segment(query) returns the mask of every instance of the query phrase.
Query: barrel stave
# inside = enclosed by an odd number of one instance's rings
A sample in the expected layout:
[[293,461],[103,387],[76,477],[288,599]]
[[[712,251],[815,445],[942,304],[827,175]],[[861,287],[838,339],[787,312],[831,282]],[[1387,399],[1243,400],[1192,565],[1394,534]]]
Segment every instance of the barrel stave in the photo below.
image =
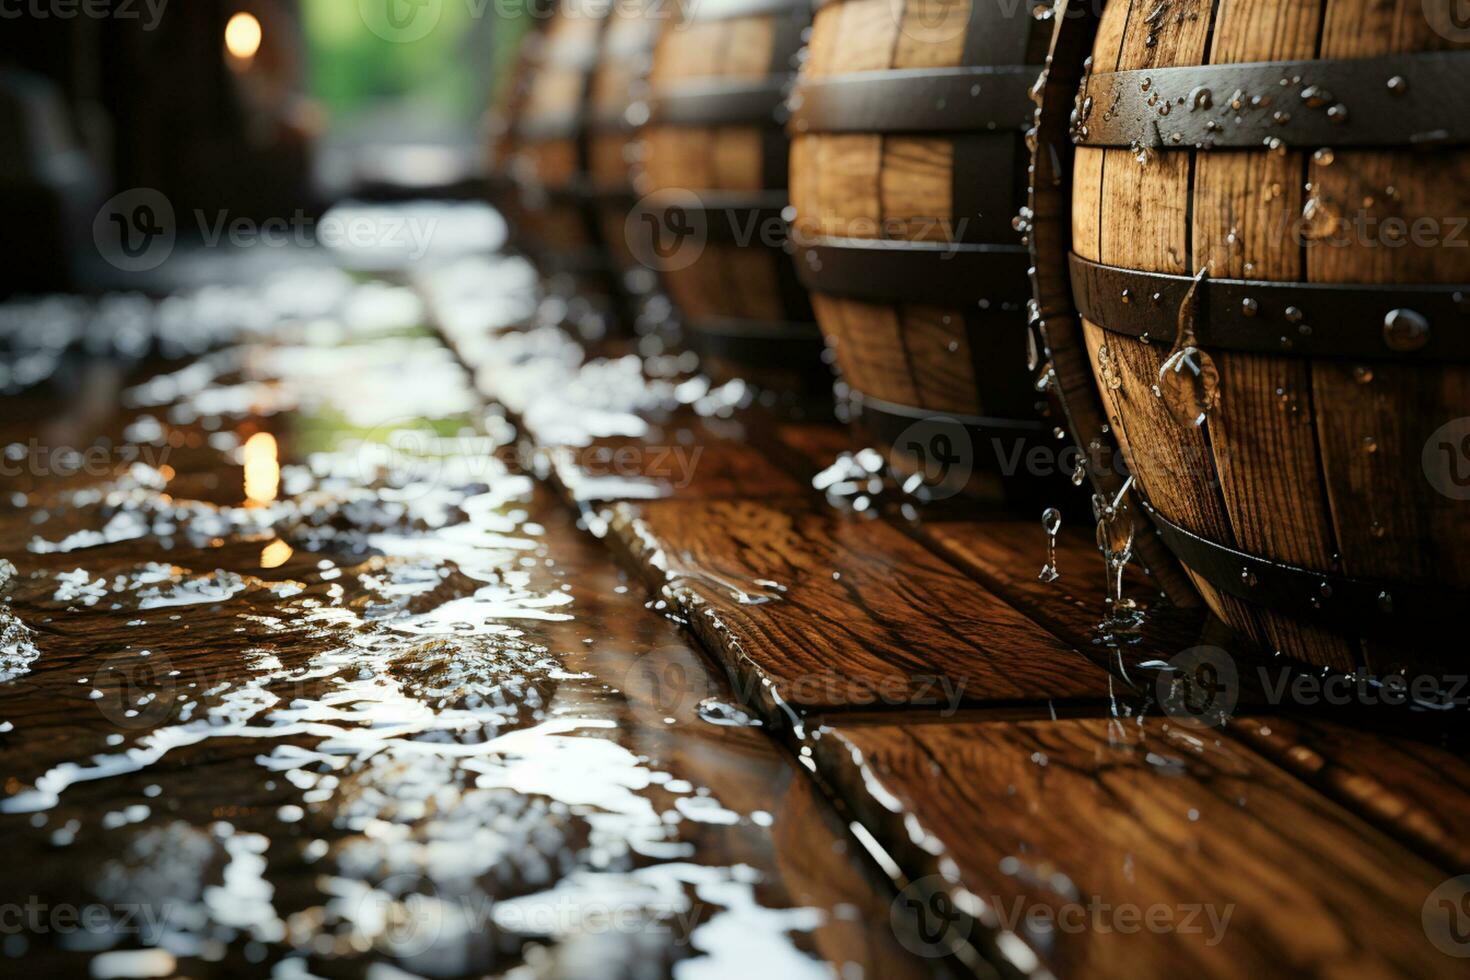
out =
[[[1149,344],[1085,324],[1091,366],[1111,423],[1146,496],[1165,518],[1222,545],[1290,565],[1359,578],[1463,589],[1470,580],[1466,554],[1470,515],[1426,481],[1419,454],[1436,427],[1463,414],[1470,374],[1463,365],[1294,357],[1289,350],[1294,330],[1331,330],[1332,323],[1284,324],[1282,355],[1207,350],[1219,371],[1220,404],[1202,430],[1180,425],[1153,391],[1169,344]],[[1206,266],[1213,277],[1333,283],[1452,283],[1470,280],[1470,262],[1455,249],[1321,239],[1313,226],[1360,209],[1406,220],[1466,213],[1466,150],[1199,150],[1162,148],[1140,156],[1135,150],[1082,146],[1077,149],[1072,186],[1074,249],[1083,257],[1126,268],[1187,274]],[[1093,52],[1093,71],[1316,58],[1354,58],[1446,48],[1419,10],[1395,12],[1365,0],[1294,3],[1240,0],[1220,6],[1211,25],[1209,5],[1173,7],[1162,19],[1144,17],[1146,4],[1115,3],[1105,9]],[[1331,624],[1230,597],[1196,575],[1192,576],[1214,611],[1255,640],[1309,662],[1348,670],[1360,665],[1382,673],[1435,659],[1414,643],[1415,624],[1405,624],[1403,635],[1365,639],[1332,630]],[[1136,297],[1140,316],[1166,321],[1173,316]]]
[[[655,51],[651,76],[651,121],[640,131],[645,144],[639,190],[676,207],[697,197],[707,233],[698,254],[687,261],[659,263],[664,286],[681,313],[688,337],[701,353],[704,368],[718,378],[743,377],[766,390],[785,393],[793,406],[830,402],[830,374],[820,359],[820,340],[809,304],[783,247],[785,232],[781,211],[787,202],[787,138],[777,120],[775,98],[790,73],[808,12],[802,5],[772,3],[760,5],[691,6],[684,20],[665,30]],[[680,101],[704,92],[718,101],[693,115],[681,114]],[[734,101],[742,92],[752,99],[751,110],[732,108]],[[772,89],[770,110],[760,115],[763,87]]]
[[[974,126],[951,120],[928,129],[900,126],[879,131],[804,130],[800,111],[793,125],[792,193],[801,244],[832,238],[1019,247],[1022,239],[1011,223],[1026,194],[1026,152],[1019,125]],[[973,298],[937,297],[923,280],[913,281],[912,296],[880,298],[821,291],[820,276],[807,272],[818,317],[846,383],[859,394],[869,419],[897,410],[913,420],[944,414],[1019,420],[1040,432],[1041,402],[1026,374],[1025,319],[1015,301],[1002,301],[993,282],[974,281]],[[801,80],[807,92],[837,92],[850,78],[901,79],[908,73],[1039,64],[1048,32],[1021,8],[1009,19],[1000,8],[934,0],[837,0],[819,7]],[[1003,483],[975,476],[968,489],[996,496]],[[896,450],[890,456],[900,471],[911,471],[914,462]],[[1023,494],[1024,472],[1010,489]],[[944,275],[942,262],[925,274]],[[985,78],[967,97],[992,84]],[[977,459],[988,451],[977,444]]]

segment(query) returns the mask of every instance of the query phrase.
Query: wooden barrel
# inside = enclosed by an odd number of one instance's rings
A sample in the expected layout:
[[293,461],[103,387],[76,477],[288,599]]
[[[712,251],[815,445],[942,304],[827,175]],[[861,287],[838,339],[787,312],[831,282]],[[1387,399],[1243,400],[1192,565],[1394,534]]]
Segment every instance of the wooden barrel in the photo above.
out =
[[[805,63],[792,102],[791,196],[796,212],[797,267],[812,296],[817,318],[869,429],[903,470],[927,468],[926,451],[947,445],[969,475],[968,490],[1000,498],[1028,483],[1027,453],[1036,448],[1056,462],[1041,400],[1026,369],[1027,254],[1013,222],[1025,200],[1027,154],[1023,136],[1033,110],[1026,94],[1039,73],[1049,30],[1031,15],[1031,2],[1012,8],[979,0],[829,0],[818,7]],[[930,435],[941,418],[953,431],[931,445]]]
[[529,253],[547,273],[569,275],[579,294],[621,315],[618,276],[602,238],[589,171],[589,104],[592,76],[597,63],[610,5],[593,3],[585,8],[562,5],[550,17],[538,43],[531,50],[530,80],[526,97],[512,129],[516,155],[513,170],[521,195],[520,219],[524,223]]
[[806,294],[794,272],[787,249],[787,181],[789,142],[784,130],[784,103],[811,10],[805,0],[698,0],[660,36],[650,79],[649,119],[642,131],[645,162],[638,189],[647,195],[633,219],[648,222],[644,261],[660,271],[665,288],[679,309],[689,344],[700,353],[704,368],[718,378],[741,376],[769,392],[786,393],[794,404],[816,400],[830,407],[832,376],[823,359],[823,343]]
[[509,245],[524,252],[527,247],[523,240],[528,223],[522,211],[520,187],[514,176],[517,155],[516,126],[528,99],[533,70],[538,58],[542,37],[537,27],[542,21],[534,18],[531,26],[515,46],[511,65],[501,74],[487,118],[487,168],[485,188],[488,201],[507,220]]
[[663,27],[678,15],[676,6],[664,0],[627,0],[614,4],[602,42],[600,59],[593,76],[591,93],[589,162],[601,238],[607,246],[630,293],[645,294],[654,288],[654,273],[640,262],[628,237],[627,220],[635,202],[632,177],[639,145],[633,136],[646,111],[647,83],[655,43]]
[[[1308,665],[1379,674],[1440,669],[1462,657],[1442,644],[1470,586],[1470,247],[1462,216],[1470,215],[1470,32],[1454,24],[1448,0],[1396,7],[1371,0],[1239,0],[1215,6],[1156,7],[1152,0],[1112,0],[1096,16],[1086,3],[1071,4],[1060,19],[1038,116],[1033,207],[1037,311],[1077,440],[1100,449],[1114,437],[1132,475],[1138,503],[1216,614],[1252,641]],[[1096,473],[1117,488],[1121,471],[1102,452],[1092,459]]]

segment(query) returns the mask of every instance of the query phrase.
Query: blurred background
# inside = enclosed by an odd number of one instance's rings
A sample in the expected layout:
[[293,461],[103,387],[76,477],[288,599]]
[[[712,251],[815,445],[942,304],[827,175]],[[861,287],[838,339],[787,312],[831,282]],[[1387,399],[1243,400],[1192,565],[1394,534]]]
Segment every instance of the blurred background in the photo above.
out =
[[479,197],[485,162],[486,113],[531,16],[512,0],[25,0],[0,14],[0,227],[6,261],[0,264],[0,297],[63,291],[176,288],[166,277],[187,275],[189,262],[153,262],[162,241],[175,256],[238,226],[290,235],[312,234],[321,215],[344,201]]

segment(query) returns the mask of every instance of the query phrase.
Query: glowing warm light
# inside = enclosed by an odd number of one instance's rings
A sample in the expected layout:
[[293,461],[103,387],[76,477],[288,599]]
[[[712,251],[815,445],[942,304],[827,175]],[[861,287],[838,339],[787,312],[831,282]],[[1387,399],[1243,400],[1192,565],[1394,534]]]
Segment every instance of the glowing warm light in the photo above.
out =
[[266,504],[274,501],[278,495],[280,476],[276,439],[269,432],[259,432],[249,437],[243,448],[244,479],[245,493],[248,502],[255,504]]
[[265,546],[262,551],[259,562],[263,569],[277,568],[290,559],[294,552],[293,548],[284,541],[276,539]]
[[224,36],[226,48],[230,55],[243,61],[247,61],[253,58],[260,48],[262,39],[262,29],[259,20],[249,13],[240,12],[233,15],[227,23]]

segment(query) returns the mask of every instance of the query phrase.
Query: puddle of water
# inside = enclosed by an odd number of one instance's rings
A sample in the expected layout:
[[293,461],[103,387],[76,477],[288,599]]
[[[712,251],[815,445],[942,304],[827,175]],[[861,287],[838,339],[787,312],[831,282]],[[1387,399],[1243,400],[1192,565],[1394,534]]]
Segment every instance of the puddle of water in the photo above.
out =
[[[826,849],[810,884],[785,880],[772,816],[795,769],[737,707],[708,668],[512,462],[515,433],[500,410],[482,403],[448,351],[413,328],[424,312],[393,286],[331,278],[331,294],[253,321],[257,339],[119,385],[121,408],[76,422],[75,435],[137,450],[133,461],[107,456],[106,473],[41,474],[29,446],[19,476],[0,478],[0,545],[16,564],[0,566],[0,749],[5,781],[0,827],[35,860],[0,870],[4,893],[102,908],[98,928],[20,935],[0,953],[86,961],[99,977],[145,972],[364,973],[374,961],[432,977],[523,967],[537,974],[601,976],[618,966],[695,978],[757,967],[783,976],[826,975],[817,937],[835,923],[831,879],[862,874],[834,842],[828,817],[802,811],[782,833],[801,849]],[[576,365],[542,330],[504,338],[504,403],[559,441],[634,430],[639,410],[712,397],[684,380],[638,384],[623,361]],[[752,601],[779,601],[777,583],[744,583]],[[14,440],[28,423],[24,412],[0,436]],[[516,303],[508,270],[499,285]]]

